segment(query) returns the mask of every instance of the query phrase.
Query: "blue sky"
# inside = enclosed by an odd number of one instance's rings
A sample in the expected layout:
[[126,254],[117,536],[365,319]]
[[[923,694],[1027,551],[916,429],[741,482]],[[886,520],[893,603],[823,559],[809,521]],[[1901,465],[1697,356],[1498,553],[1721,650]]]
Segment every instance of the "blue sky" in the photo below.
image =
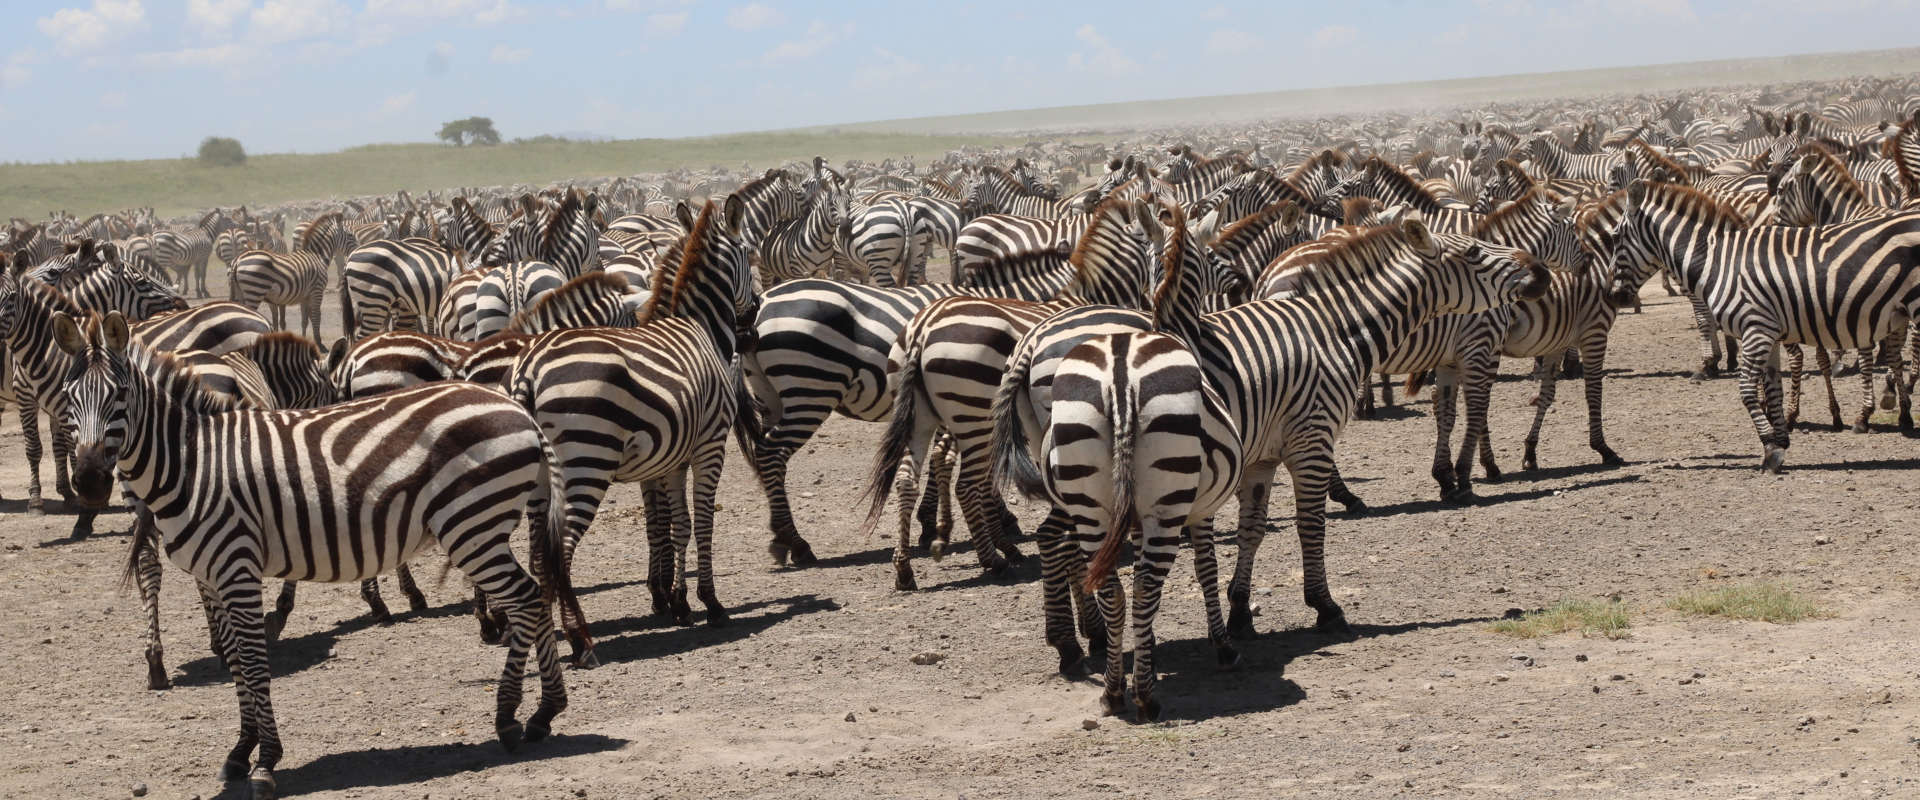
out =
[[237,136],[252,152],[327,151],[364,143],[429,140],[443,120],[489,115],[505,137],[565,132],[665,137],[1014,108],[1912,45],[1920,18],[1916,0],[1572,0],[1466,0],[1359,2],[982,2],[588,0],[7,0],[0,49],[0,162],[187,155],[207,135]]

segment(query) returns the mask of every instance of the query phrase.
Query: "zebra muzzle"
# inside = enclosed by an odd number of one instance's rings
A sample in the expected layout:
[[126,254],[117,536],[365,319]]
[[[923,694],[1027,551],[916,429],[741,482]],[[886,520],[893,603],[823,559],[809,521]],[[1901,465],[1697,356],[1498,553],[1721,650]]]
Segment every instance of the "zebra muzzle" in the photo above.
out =
[[1637,299],[1638,293],[1634,286],[1623,280],[1616,280],[1611,288],[1610,299],[1616,308],[1623,308],[1632,306]]
[[1534,300],[1544,296],[1550,287],[1551,279],[1548,269],[1539,262],[1529,260],[1525,276],[1521,280],[1516,291],[1517,298],[1521,300]]
[[76,445],[73,454],[73,473],[72,486],[81,505],[91,509],[105,508],[108,504],[114,483],[113,469],[115,457],[102,443]]

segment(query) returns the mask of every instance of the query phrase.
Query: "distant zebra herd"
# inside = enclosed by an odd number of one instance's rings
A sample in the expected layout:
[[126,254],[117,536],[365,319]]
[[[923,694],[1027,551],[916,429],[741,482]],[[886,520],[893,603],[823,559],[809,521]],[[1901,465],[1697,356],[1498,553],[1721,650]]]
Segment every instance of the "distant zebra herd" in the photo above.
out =
[[[786,489],[790,461],[832,414],[887,424],[866,482],[870,527],[896,502],[893,585],[916,590],[915,550],[946,551],[957,506],[985,572],[1024,558],[1004,487],[1045,504],[1031,543],[1041,560],[1044,637],[1063,671],[1104,670],[1103,708],[1156,720],[1154,628],[1165,580],[1182,545],[1191,545],[1217,662],[1238,662],[1234,639],[1253,635],[1253,569],[1280,470],[1291,484],[1306,603],[1329,635],[1352,631],[1326,575],[1328,500],[1364,513],[1334,455],[1348,422],[1392,401],[1393,375],[1434,387],[1432,476],[1444,501],[1471,502],[1475,468],[1497,480],[1488,400],[1502,358],[1530,359],[1539,384],[1521,466],[1534,471],[1543,421],[1563,370],[1584,381],[1589,445],[1603,464],[1624,463],[1605,437],[1602,396],[1612,329],[1656,273],[1690,304],[1701,348],[1696,381],[1734,362],[1765,470],[1783,470],[1809,348],[1837,427],[1836,369],[1851,353],[1861,386],[1854,431],[1883,409],[1912,431],[1909,361],[1920,361],[1920,98],[1905,81],[1858,81],[1147,133],[1106,144],[1051,142],[993,151],[958,150],[923,168],[910,159],[677,172],[534,189],[409,193],[261,212],[221,207],[169,227],[153,210],[11,223],[0,235],[0,334],[28,457],[28,511],[42,514],[40,415],[48,416],[55,491],[80,512],[72,534],[84,537],[117,491],[135,517],[126,574],[143,596],[149,688],[169,686],[160,633],[161,557],[194,576],[214,649],[238,684],[242,729],[222,773],[272,797],[281,749],[270,698],[267,645],[292,612],[296,582],[358,582],[376,619],[391,620],[375,578],[395,571],[413,609],[427,605],[406,566],[434,546],[473,583],[481,639],[507,645],[494,726],[508,750],[544,738],[567,702],[554,615],[578,668],[596,663],[570,569],[612,483],[640,484],[653,611],[689,624],[697,596],[707,625],[728,623],[714,560],[714,502],[730,436],[766,495],[772,561],[806,567],[819,561]],[[1222,606],[1211,518],[1236,498],[1236,554]],[[516,717],[529,653],[542,688],[532,716]],[[342,337],[320,337],[326,292],[336,292]],[[208,268],[223,261],[229,299],[209,303]],[[530,530],[525,569],[508,543],[524,516]],[[950,281],[932,282],[928,264],[944,253]],[[265,578],[284,581],[273,609],[264,608]],[[1132,551],[1131,606],[1118,565]]]

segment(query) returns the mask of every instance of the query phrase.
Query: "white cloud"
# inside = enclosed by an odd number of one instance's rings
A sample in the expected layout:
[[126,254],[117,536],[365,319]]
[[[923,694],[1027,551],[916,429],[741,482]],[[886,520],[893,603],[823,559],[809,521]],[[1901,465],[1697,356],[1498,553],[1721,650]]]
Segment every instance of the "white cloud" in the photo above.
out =
[[145,12],[141,0],[95,0],[88,9],[64,8],[38,20],[38,26],[42,33],[53,39],[62,52],[73,53],[96,49],[126,35],[144,24]]
[[816,56],[835,44],[851,36],[854,30],[853,23],[844,23],[839,26],[831,26],[824,22],[816,20],[811,23],[802,39],[782,42],[763,54],[762,61],[769,64],[804,60]]
[[647,16],[645,30],[647,36],[663,37],[676,35],[683,30],[690,15],[688,11],[668,13],[658,13]]
[[1114,76],[1128,75],[1139,71],[1141,66],[1103,36],[1090,24],[1085,24],[1075,31],[1075,36],[1086,48],[1068,55],[1068,68],[1078,71],[1089,71]]
[[1260,38],[1251,33],[1241,30],[1223,28],[1214,31],[1208,38],[1205,45],[1205,51],[1211,55],[1231,55],[1251,51],[1261,44]]
[[368,0],[366,11],[369,16],[423,20],[443,20],[464,19],[483,24],[495,24],[523,13],[521,9],[504,0]]
[[235,25],[250,7],[250,0],[189,0],[187,8],[188,23],[205,35],[217,37],[224,37],[230,33]]
[[99,104],[104,109],[112,110],[124,108],[128,101],[128,96],[123,92],[113,91],[104,94],[100,97]]
[[351,12],[340,0],[268,0],[261,6],[250,14],[249,39],[268,44],[316,38],[349,31],[351,27]]
[[38,54],[30,49],[15,52],[8,56],[4,63],[0,63],[0,88],[14,88],[24,85],[32,75],[27,66],[39,60]]
[[778,10],[764,4],[755,2],[732,9],[725,18],[728,26],[738,30],[749,31],[778,25],[785,21],[785,16]]
[[1228,11],[1224,6],[1216,5],[1202,12],[1200,16],[1202,19],[1211,21],[1225,19],[1228,15]]
[[851,86],[861,90],[872,90],[902,85],[923,72],[923,66],[919,63],[886,49],[875,47],[874,52],[880,61],[863,65],[855,70],[851,79]]
[[1338,48],[1353,43],[1358,37],[1358,30],[1352,26],[1342,25],[1330,25],[1315,30],[1310,38],[1310,45],[1317,49],[1329,49]]
[[179,50],[142,53],[137,56],[137,62],[143,66],[155,68],[208,67],[233,67],[249,62],[261,53],[256,47],[236,43],[229,43],[202,48],[187,48]]
[[381,109],[384,113],[391,114],[403,112],[412,108],[417,100],[417,93],[412,91],[388,96],[382,103]]
[[504,44],[498,44],[492,49],[489,58],[491,62],[502,64],[516,64],[524,62],[530,58],[532,54],[531,49],[516,49]]

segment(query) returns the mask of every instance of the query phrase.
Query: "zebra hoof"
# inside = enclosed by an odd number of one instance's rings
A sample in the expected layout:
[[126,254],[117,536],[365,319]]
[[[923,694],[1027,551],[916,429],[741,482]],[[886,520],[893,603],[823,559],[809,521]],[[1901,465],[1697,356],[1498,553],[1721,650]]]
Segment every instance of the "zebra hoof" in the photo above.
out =
[[1127,703],[1124,694],[1114,693],[1103,693],[1100,704],[1102,714],[1108,716],[1122,716],[1127,709]]
[[896,565],[896,575],[894,588],[899,591],[914,591],[918,590],[917,581],[909,565]]
[[509,753],[516,753],[521,747],[524,737],[524,728],[518,721],[497,728],[497,736],[504,750]]
[[547,738],[551,732],[551,722],[560,709],[549,709],[543,704],[527,721],[525,725],[525,742],[530,743],[537,743]]
[[1316,629],[1323,634],[1338,636],[1352,636],[1354,632],[1353,628],[1347,621],[1342,610],[1336,608],[1320,610],[1316,624]]
[[1475,505],[1480,498],[1468,487],[1460,487],[1451,492],[1443,494],[1442,499],[1445,503],[1458,506],[1468,506]]
[[249,781],[249,787],[252,800],[272,800],[278,795],[274,777],[270,771],[264,768],[260,768],[253,771]]
[[224,764],[219,777],[224,781],[237,781],[247,777],[251,769],[251,763],[245,760],[230,757]]
[[1247,640],[1255,638],[1257,633],[1254,627],[1251,610],[1239,607],[1235,607],[1229,614],[1228,629],[1230,636],[1236,639]]
[[1217,666],[1222,670],[1231,670],[1237,668],[1241,662],[1241,656],[1237,649],[1228,644],[1219,645],[1216,652]]
[[947,541],[940,539],[932,542],[928,548],[930,557],[937,562],[943,559],[947,552]]
[[1350,494],[1344,498],[1336,498],[1337,501],[1341,503],[1346,513],[1353,515],[1364,515],[1370,510],[1368,505],[1360,498]]
[[728,626],[730,623],[730,617],[724,608],[717,605],[708,606],[706,618],[706,625],[711,628],[719,628]]
[[158,653],[148,655],[148,667],[147,688],[154,691],[170,689],[171,685],[169,675]]
[[1149,695],[1140,695],[1136,700],[1135,723],[1149,723],[1158,721],[1161,717],[1162,711],[1160,704]]
[[41,517],[47,515],[43,506],[39,501],[29,501],[27,512],[28,515],[34,517]]
[[1785,448],[1773,446],[1768,446],[1761,467],[1762,471],[1777,475],[1782,473],[1786,454]]
[[790,548],[786,544],[776,541],[768,545],[768,552],[773,561],[775,566],[779,567],[786,566],[789,561]]
[[417,614],[427,611],[430,607],[428,602],[423,596],[411,593],[408,597],[409,607],[411,611]]
[[1610,466],[1619,466],[1624,465],[1625,461],[1608,447],[1603,445],[1595,448],[1599,455],[1603,464]]
[[1862,419],[1855,422],[1850,430],[1856,434],[1864,434],[1870,432],[1870,427],[1867,420]]
[[371,612],[370,616],[377,625],[385,627],[393,624],[395,620],[392,614],[387,609],[382,609],[377,611]]
[[676,623],[683,626],[688,626],[692,624],[690,604],[682,597],[675,597],[671,604],[671,614]]
[[791,557],[794,564],[798,566],[810,566],[817,563],[818,559],[812,550],[809,543],[802,539],[796,539],[791,546]]
[[1059,656],[1058,671],[1061,675],[1070,678],[1076,678],[1086,674],[1086,664],[1087,656],[1076,641],[1068,645],[1063,645],[1056,648]]

